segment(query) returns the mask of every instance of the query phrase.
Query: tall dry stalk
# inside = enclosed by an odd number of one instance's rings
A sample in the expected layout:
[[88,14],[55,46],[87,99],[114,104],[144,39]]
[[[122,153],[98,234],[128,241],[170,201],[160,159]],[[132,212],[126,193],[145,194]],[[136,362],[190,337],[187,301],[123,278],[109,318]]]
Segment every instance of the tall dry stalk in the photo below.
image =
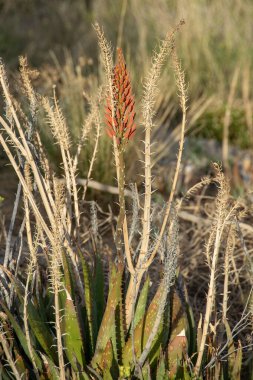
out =
[[225,254],[224,261],[224,279],[223,292],[222,313],[222,317],[224,322],[227,318],[228,304],[229,292],[229,282],[230,266],[231,266],[230,262],[230,258],[233,254],[233,253],[235,246],[235,229],[232,225],[229,229],[226,244]]
[[[175,193],[180,167],[183,149],[185,128],[186,124],[186,97],[184,74],[182,71],[174,49],[173,39],[175,31],[173,31],[162,44],[160,52],[155,56],[151,70],[144,85],[145,91],[143,101],[143,112],[145,131],[145,196],[142,223],[142,238],[140,252],[135,269],[137,273],[135,281],[133,276],[131,276],[127,293],[126,306],[127,304],[126,315],[127,326],[130,324],[131,314],[134,303],[134,299],[133,295],[135,291],[139,289],[142,277],[152,263],[157,253],[164,235],[171,210],[173,198]],[[151,185],[152,181],[151,166],[151,133],[153,124],[152,120],[154,111],[153,109],[157,83],[165,58],[172,51],[176,80],[178,87],[182,112],[181,136],[180,140],[178,158],[171,191],[161,229],[154,248],[149,253],[151,226],[151,196],[152,192]]]
[[7,338],[6,339],[6,334],[3,329],[2,326],[2,322],[0,322],[0,342],[1,344],[7,359],[7,361],[16,379],[17,380],[21,380],[22,378],[19,373],[18,368],[17,370],[16,364],[11,354],[10,345]]
[[[205,314],[203,320],[202,334],[199,346],[196,364],[194,370],[194,374],[197,379],[200,371],[205,348],[208,332],[211,314],[213,310],[215,297],[216,287],[217,264],[224,230],[227,225],[229,225],[234,218],[240,204],[236,203],[231,206],[229,203],[229,190],[230,190],[228,182],[218,166],[216,164],[217,175],[215,179],[219,187],[219,189],[216,201],[216,213],[210,235],[214,240],[207,245],[207,249],[213,251],[207,253],[207,257],[209,257],[210,263],[210,279],[208,289]],[[224,301],[224,307],[226,307],[226,298]],[[225,287],[223,291],[227,291]]]
[[55,219],[55,224],[53,228],[54,241],[52,245],[52,248],[50,260],[50,269],[51,291],[54,296],[55,329],[56,331],[56,341],[59,364],[60,374],[60,380],[65,380],[66,376],[64,362],[64,350],[62,341],[61,318],[62,314],[62,310],[60,310],[60,304],[59,300],[60,294],[63,291],[62,274],[61,268],[62,264],[62,242],[64,239],[62,228],[62,221],[64,213],[64,205],[65,191],[64,187],[56,182],[55,187],[56,206]]
[[229,164],[228,160],[229,154],[229,127],[231,120],[231,116],[232,108],[235,96],[237,83],[238,83],[239,74],[240,72],[239,67],[236,67],[235,71],[234,71],[231,83],[230,88],[227,104],[224,119],[223,135],[222,146],[222,157],[225,170],[228,172],[229,168]]

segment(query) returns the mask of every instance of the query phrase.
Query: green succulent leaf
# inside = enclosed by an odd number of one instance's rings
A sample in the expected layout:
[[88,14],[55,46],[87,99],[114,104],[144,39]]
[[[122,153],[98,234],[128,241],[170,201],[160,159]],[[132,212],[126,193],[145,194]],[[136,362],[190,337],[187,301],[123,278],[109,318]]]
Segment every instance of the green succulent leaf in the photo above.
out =
[[[146,313],[143,316],[134,330],[134,349],[136,358],[140,357],[141,353],[145,346],[148,338],[152,330],[153,325],[156,319],[159,308],[160,302],[161,297],[163,293],[163,285],[161,284],[158,288],[156,293],[151,302]],[[158,358],[160,346],[162,343],[163,338],[162,333],[163,329],[163,325],[162,321],[160,326],[151,348],[148,358],[150,365],[152,365],[152,362]],[[123,351],[123,364],[126,366],[132,366],[134,361],[133,357],[132,336],[130,336],[127,341]]]
[[111,339],[110,339],[107,344],[101,359],[101,367],[103,371],[103,378],[113,379],[114,378],[118,378],[118,374],[119,376],[117,361],[115,361],[113,346]]
[[9,375],[7,370],[1,362],[0,360],[0,379],[5,380],[12,380],[14,379],[13,376]]
[[96,315],[97,323],[95,327],[96,327],[96,339],[97,337],[99,327],[101,324],[103,317],[105,306],[105,300],[104,279],[104,274],[103,263],[99,254],[95,255],[93,282],[94,286],[94,294],[96,295],[95,299],[96,307]]
[[[12,314],[6,306],[0,301],[1,308],[3,309],[7,316],[18,338],[20,344],[25,353],[30,360],[31,360],[30,354],[27,343],[26,337],[22,330],[22,329],[18,323],[17,324],[16,320]],[[35,360],[35,362],[39,370],[42,370],[42,364],[40,359],[38,355],[34,349],[33,350],[33,356]]]
[[[57,362],[57,354],[54,347],[54,338],[52,333],[49,327],[48,321],[43,319],[43,318],[30,300],[28,300],[27,307],[28,320],[32,331],[40,345],[44,350],[49,357],[55,362]],[[15,278],[7,269],[1,266],[1,267],[5,272],[8,276],[13,284],[21,306],[24,307],[24,288],[20,281]]]
[[106,380],[112,380],[115,378],[113,378],[109,369],[106,369],[103,374],[103,379]]
[[152,380],[151,373],[151,367],[149,363],[150,362],[146,362],[144,366],[142,368],[140,373],[139,371],[139,378],[145,380]]
[[15,365],[18,371],[21,375],[21,377],[26,377],[27,373],[28,375],[28,370],[25,364],[24,360],[22,356],[15,347],[13,351],[14,351]]
[[66,253],[66,252],[63,251],[62,254],[62,258],[64,275],[63,280],[66,291],[70,294],[72,299],[74,299],[75,292],[74,289],[75,288],[74,285],[75,282],[73,280],[74,275],[73,274],[72,265]]
[[82,266],[83,275],[84,283],[84,295],[85,305],[87,320],[89,334],[89,343],[90,341],[89,347],[89,352],[91,356],[94,354],[95,350],[95,331],[97,330],[94,306],[95,302],[94,291],[93,293],[92,283],[92,279],[90,270],[89,266],[86,261],[83,257],[81,253],[80,255]]
[[64,304],[64,315],[62,318],[62,322],[63,344],[66,349],[65,351],[66,355],[72,366],[76,371],[84,369],[85,363],[84,350],[84,346],[80,329],[76,309],[72,299],[70,295],[66,290],[66,300]]
[[107,345],[109,340],[111,340],[113,345],[114,357],[118,357],[116,337],[116,314],[117,310],[120,306],[121,300],[121,292],[122,284],[123,268],[122,264],[117,266],[113,265],[111,271],[109,286],[109,292],[105,311],[99,331],[97,341],[95,354],[92,360],[92,365],[94,368],[99,367],[103,356],[104,351]]
[[240,341],[238,341],[238,347],[236,351],[236,355],[233,369],[231,377],[231,380],[240,380],[241,378],[242,359],[242,346]]
[[145,314],[147,303],[149,289],[150,279],[148,275],[143,286],[141,290],[139,298],[137,304],[134,319],[134,328],[136,328],[136,327]]
[[229,379],[232,378],[233,371],[236,358],[236,354],[233,337],[232,334],[228,321],[225,319],[223,321],[225,327],[228,343],[229,341],[228,348],[228,377]]
[[42,353],[41,352],[41,356],[42,358],[45,371],[46,378],[52,380],[59,380],[60,376],[59,370],[58,369],[55,365],[53,361],[48,357]]
[[186,363],[184,363],[183,374],[184,375],[183,379],[186,380],[190,380],[194,377],[193,376],[192,377],[187,368],[187,367]]
[[178,371],[182,372],[182,360],[185,353],[186,355],[188,348],[188,343],[186,335],[186,332],[188,328],[188,323],[186,314],[181,299],[174,288],[172,296],[171,309],[172,316],[171,317],[171,331],[170,338],[167,350],[168,350],[168,361],[170,376],[178,375]]
[[190,356],[196,352],[196,338],[197,334],[195,321],[192,308],[191,307],[188,296],[187,287],[186,289],[185,283],[183,288],[184,298],[184,305],[187,321],[187,326],[186,333],[187,337],[188,347],[189,356]]
[[162,348],[160,348],[160,355],[157,367],[156,374],[156,378],[159,379],[163,380],[168,379],[168,372],[166,368],[165,358],[163,352],[162,353]]
[[77,371],[83,370],[85,365],[84,346],[78,316],[74,302],[71,296],[74,294],[74,290],[72,290],[71,279],[71,274],[68,261],[63,254],[63,259],[64,275],[63,280],[64,286],[64,290],[59,293],[59,296],[62,309],[64,311],[62,317],[61,327],[63,335],[63,344],[66,349],[65,351],[66,355],[74,370]]

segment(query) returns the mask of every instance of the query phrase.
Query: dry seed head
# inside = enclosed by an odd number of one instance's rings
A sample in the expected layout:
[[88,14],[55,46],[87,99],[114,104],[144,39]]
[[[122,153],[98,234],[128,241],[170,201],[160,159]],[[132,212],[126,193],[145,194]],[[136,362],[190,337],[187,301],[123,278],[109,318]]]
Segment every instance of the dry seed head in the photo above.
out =
[[[135,112],[134,108],[135,104],[134,97],[132,93],[131,84],[129,76],[123,54],[120,48],[117,51],[117,63],[114,68],[112,73],[113,93],[113,97],[112,101],[109,95],[107,99],[107,104],[105,110],[105,115],[107,128],[107,132],[110,137],[116,137],[117,142],[118,146],[122,145],[123,143],[128,141],[134,134],[136,129],[136,126],[134,121],[135,117]],[[114,117],[113,114],[113,105],[114,107]]]
[[59,106],[55,98],[55,107],[51,106],[48,98],[44,97],[42,99],[42,103],[43,107],[46,112],[48,120],[48,124],[50,125],[53,135],[55,138],[58,144],[63,147],[63,148],[66,152],[70,147],[70,140],[68,132],[68,130],[65,119]]
[[49,161],[47,157],[39,134],[38,131],[35,131],[35,133],[33,137],[33,141],[36,151],[38,155],[40,164],[45,176],[45,178],[47,181],[50,177],[50,170]]
[[94,115],[93,109],[86,119],[82,126],[81,141],[82,142],[84,142],[86,140],[89,133],[91,129],[92,124],[95,118],[95,113]]
[[54,218],[55,216],[55,222],[52,228],[53,239],[51,243],[51,248],[49,254],[50,263],[49,280],[51,287],[51,291],[54,292],[56,287],[61,290],[63,285],[62,280],[62,274],[61,270],[62,260],[63,238],[62,217],[62,210],[64,206],[64,187],[55,180],[54,184],[56,208]]
[[32,117],[34,117],[36,109],[37,101],[35,92],[31,83],[31,78],[37,78],[39,74],[37,70],[33,70],[29,69],[26,57],[21,56],[20,58],[19,56],[20,71],[22,82],[23,82],[24,90],[29,100],[30,104],[30,109]]
[[178,91],[178,95],[180,100],[180,105],[183,110],[186,106],[187,98],[187,90],[185,82],[185,75],[183,70],[179,59],[178,58],[175,48],[173,46],[172,51],[172,58],[175,74],[175,78]]
[[96,32],[100,49],[103,62],[107,79],[110,88],[111,77],[111,74],[113,66],[112,49],[111,44],[106,40],[103,29],[101,29],[98,23],[95,23],[94,28]]
[[229,184],[222,171],[220,167],[216,164],[214,167],[216,171],[216,176],[215,180],[218,186],[218,192],[216,200],[216,208],[217,210],[216,214],[216,218],[222,218],[223,221],[228,212],[229,201],[230,193],[230,188]]
[[153,122],[152,119],[155,113],[154,107],[156,99],[158,81],[160,77],[162,69],[166,59],[174,49],[175,39],[175,35],[181,27],[186,22],[182,19],[176,26],[172,31],[168,32],[164,40],[162,41],[153,55],[151,64],[150,69],[146,78],[144,82],[144,91],[142,103],[144,124],[145,128],[150,130],[153,126]]
[[31,253],[31,257],[30,261],[33,269],[35,269],[37,264],[37,254],[40,243],[40,239],[41,227],[38,222],[36,225],[36,226],[33,239],[33,243],[32,245],[30,255]]
[[195,195],[205,186],[209,185],[211,182],[212,181],[211,178],[207,177],[203,177],[200,182],[199,182],[190,188],[187,192],[184,197],[186,199],[188,199]]
[[10,96],[12,103],[13,106],[17,114],[20,118],[24,127],[24,129],[29,129],[29,121],[27,117],[22,108],[21,104],[15,98],[10,95]]
[[63,211],[65,207],[66,190],[66,186],[64,182],[59,181],[58,179],[54,177],[53,180],[54,189],[55,201],[55,206],[56,204],[55,211],[55,217],[56,225],[53,227],[55,228],[57,227],[57,223],[59,223],[58,227],[60,227],[62,224],[62,217]]

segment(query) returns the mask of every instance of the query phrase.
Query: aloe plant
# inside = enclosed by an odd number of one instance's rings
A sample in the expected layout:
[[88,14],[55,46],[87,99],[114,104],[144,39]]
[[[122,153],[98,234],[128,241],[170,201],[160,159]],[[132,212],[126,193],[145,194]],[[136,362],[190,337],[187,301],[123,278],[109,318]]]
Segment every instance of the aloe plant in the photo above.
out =
[[[181,288],[181,280],[177,280],[167,297],[167,301],[159,328],[151,346],[143,366],[139,369],[138,362],[157,317],[163,289],[162,282],[150,300],[151,285],[149,277],[146,278],[138,298],[132,327],[127,331],[123,312],[125,297],[123,289],[125,281],[125,269],[123,265],[110,262],[109,286],[108,294],[93,293],[97,286],[105,285],[105,276],[98,277],[95,272],[96,265],[101,265],[101,257],[96,255],[92,266],[80,252],[82,258],[83,284],[85,288],[83,304],[81,295],[77,293],[72,265],[68,259],[64,259],[61,271],[64,286],[59,295],[61,307],[61,329],[63,337],[65,370],[67,379],[163,379],[194,379],[190,363],[190,355],[194,354],[197,337],[190,307],[184,294],[185,290]],[[33,357],[31,357],[24,329],[24,315],[15,311],[23,308],[25,290],[21,279],[15,278],[8,270],[4,271],[15,289],[16,299],[11,309],[1,300],[0,307],[1,335],[5,342],[20,377],[35,378],[34,363],[35,362],[39,379],[58,379],[60,375],[58,368],[58,358],[55,345],[56,335],[52,318],[54,310],[47,278],[38,290],[30,291],[27,307],[28,311],[28,321]],[[227,336],[231,341],[228,347],[229,361],[220,371],[225,379],[240,379],[242,356],[241,346],[236,350],[228,323],[226,323]],[[2,379],[13,379],[13,372],[0,340],[0,360],[4,365],[0,368]],[[105,306],[100,312],[103,316],[99,323],[98,313],[102,300]],[[208,368],[207,372],[211,379],[214,369]],[[214,349],[216,343],[210,341],[209,350]]]
[[[65,369],[69,379],[78,376],[81,380],[94,377],[111,378],[132,378],[136,370],[136,360],[140,356],[157,316],[162,289],[160,285],[149,304],[148,300],[148,294],[150,290],[150,281],[148,276],[144,284],[137,303],[132,332],[126,330],[123,312],[123,308],[125,296],[123,290],[125,271],[122,264],[110,263],[109,289],[103,313],[103,317],[99,326],[97,316],[102,300],[93,292],[100,282],[104,283],[104,277],[98,278],[87,262],[86,258],[82,256],[83,283],[85,288],[84,304],[80,301],[81,295],[77,294],[72,264],[65,258],[61,269],[63,286],[59,296],[61,307],[61,329],[63,337]],[[56,334],[51,320],[53,313],[53,303],[49,304],[50,292],[47,281],[37,290],[30,293],[27,306],[28,310],[28,322],[34,358],[40,379],[55,379],[59,375],[58,368],[58,359],[55,346]],[[23,313],[15,313],[16,308],[23,308],[25,289],[21,280],[14,277],[9,271],[5,270],[7,276],[14,287],[17,297],[11,311],[2,300],[1,305],[2,311],[0,315],[3,335],[9,343],[9,349],[21,377],[25,374],[31,379],[34,375],[34,365],[27,344],[27,340],[24,332]],[[165,359],[178,332],[182,328],[187,330],[187,318],[174,324],[174,318],[171,314],[183,307],[174,289],[172,300],[168,301],[158,333],[155,338],[146,361],[153,376],[158,371],[169,371],[169,360]],[[12,379],[12,372],[8,362],[2,369],[3,378]],[[177,347],[176,355],[181,361],[184,349]],[[95,256],[95,267],[102,264],[100,256]],[[0,351],[1,362],[5,362],[5,352]],[[144,365],[143,374],[147,371]],[[101,293],[103,300],[106,295]],[[133,344],[135,353],[133,356]]]
[[[30,255],[25,275],[16,268],[14,275],[7,267],[11,257],[7,249],[6,265],[0,267],[1,282],[0,321],[0,377],[7,380],[26,378],[31,379],[65,380],[72,379],[187,379],[220,378],[237,380],[240,376],[242,363],[242,348],[240,341],[236,347],[233,333],[224,315],[223,334],[227,336],[227,344],[221,349],[216,335],[210,328],[214,294],[216,265],[223,231],[235,215],[237,208],[228,201],[228,187],[219,169],[216,181],[220,186],[217,202],[218,223],[214,224],[207,247],[211,249],[215,235],[215,259],[213,263],[204,324],[200,321],[196,332],[193,315],[181,276],[177,274],[179,242],[177,214],[180,206],[173,202],[181,161],[186,121],[186,97],[184,76],[174,49],[174,35],[183,22],[161,43],[159,51],[155,54],[144,86],[143,117],[145,126],[144,159],[144,201],[135,214],[135,220],[129,230],[126,210],[124,161],[125,147],[136,131],[134,103],[130,80],[122,50],[118,50],[117,64],[112,68],[112,53],[101,29],[96,26],[105,65],[108,84],[108,97],[105,111],[107,131],[113,141],[119,197],[119,213],[116,228],[110,243],[112,252],[116,248],[111,258],[104,254],[95,219],[91,229],[85,228],[85,236],[89,235],[90,239],[84,243],[76,177],[76,167],[81,146],[77,150],[76,156],[72,157],[72,144],[68,132],[68,128],[55,94],[53,107],[47,97],[40,100],[49,120],[55,140],[60,147],[64,170],[64,183],[55,179],[49,169],[49,163],[43,155],[40,138],[36,132],[36,144],[29,141],[18,118],[21,109],[12,101],[3,66],[0,64],[0,79],[6,102],[6,109],[13,115],[5,121],[0,115],[1,130],[0,140],[19,178],[23,193],[25,215],[24,223]],[[165,58],[172,53],[183,115],[178,159],[170,195],[164,211],[159,231],[155,222],[151,199],[152,193],[151,135],[156,86]],[[34,117],[34,107],[38,99],[30,83],[26,62],[22,60],[22,78],[32,111],[30,120],[25,119],[24,124],[32,124]],[[156,254],[160,254],[163,267],[156,282],[152,285],[148,276]],[[96,143],[84,194],[85,195],[97,149]],[[13,149],[19,150],[17,156],[22,156],[22,167],[16,162]],[[38,165],[35,145],[39,147],[39,152],[43,165]],[[224,365],[218,355],[229,357],[228,365]],[[46,261],[43,268],[37,255],[42,253]],[[140,231],[134,231],[139,219]],[[107,275],[104,263],[110,269]],[[100,124],[97,133],[97,140],[100,134]],[[100,119],[97,114],[95,119],[98,124]],[[32,220],[36,220],[33,231]]]

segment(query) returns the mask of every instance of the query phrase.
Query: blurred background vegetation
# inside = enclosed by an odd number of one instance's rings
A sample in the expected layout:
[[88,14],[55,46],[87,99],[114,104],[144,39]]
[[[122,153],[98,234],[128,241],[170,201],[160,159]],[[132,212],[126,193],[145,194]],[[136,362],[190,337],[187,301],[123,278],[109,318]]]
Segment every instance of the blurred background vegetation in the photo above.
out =
[[190,92],[195,95],[214,92],[224,96],[228,90],[231,77],[236,66],[251,66],[252,58],[252,29],[253,5],[251,0],[191,0],[157,0],[155,7],[153,1],[147,0],[49,0],[1,0],[0,5],[1,14],[0,33],[1,37],[0,54],[12,69],[18,62],[18,56],[22,54],[28,55],[31,64],[37,67],[52,63],[52,54],[56,55],[60,62],[64,61],[66,50],[68,50],[76,63],[80,57],[87,56],[97,62],[97,47],[96,38],[92,25],[96,20],[104,27],[106,34],[114,46],[121,41],[136,75],[142,74],[151,52],[160,38],[180,19],[184,18],[186,22],[183,32],[179,34],[177,44],[182,61],[190,80]]
[[[156,0],[155,5],[152,0],[0,0],[0,55],[8,68],[12,71],[18,68],[18,55],[27,55],[31,66],[39,69],[40,75],[34,84],[40,92],[49,94],[53,85],[57,86],[57,93],[67,118],[74,140],[79,138],[80,128],[85,118],[87,107],[87,100],[84,93],[92,94],[103,80],[101,72],[96,36],[92,24],[97,21],[103,26],[106,35],[114,47],[122,45],[131,76],[138,105],[141,91],[142,80],[150,63],[151,53],[161,38],[182,18],[187,22],[178,34],[176,43],[179,56],[186,74],[189,95],[188,132],[195,142],[196,136],[209,140],[214,139],[218,144],[222,144],[224,135],[224,120],[227,111],[229,143],[241,149],[251,148],[253,137],[252,102],[252,68],[253,52],[251,48],[253,32],[253,2],[249,0]],[[165,157],[178,139],[177,128],[179,120],[179,108],[173,74],[169,62],[161,80],[160,95],[157,102],[156,129],[153,134],[158,144],[158,161]],[[96,164],[96,178],[109,183],[113,175],[106,165],[110,159],[110,147],[105,137],[101,139],[102,146]],[[48,146],[53,156],[57,158],[56,148]],[[222,159],[218,153],[216,159]],[[81,172],[85,176],[85,168]],[[51,139],[46,134],[45,139]],[[204,149],[206,155],[210,153]],[[106,178],[102,175],[106,172]]]

